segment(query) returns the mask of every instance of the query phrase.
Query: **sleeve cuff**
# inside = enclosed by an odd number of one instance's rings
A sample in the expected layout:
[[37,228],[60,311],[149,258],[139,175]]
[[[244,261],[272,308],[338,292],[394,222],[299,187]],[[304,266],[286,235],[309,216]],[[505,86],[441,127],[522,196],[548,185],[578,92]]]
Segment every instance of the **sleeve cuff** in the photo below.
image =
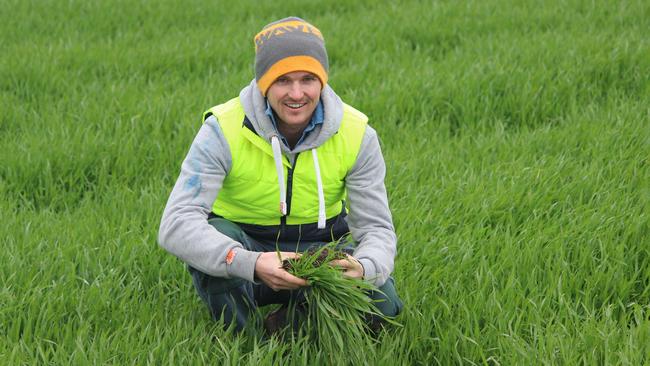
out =
[[375,284],[378,276],[377,275],[376,268],[374,264],[370,259],[366,258],[361,258],[363,259],[358,259],[361,264],[362,264],[364,271],[364,280],[365,280],[371,283]]
[[250,282],[254,282],[254,276],[255,266],[257,259],[261,253],[246,250],[242,248],[234,248],[235,254],[231,264],[227,264],[227,272],[230,277],[235,277],[244,279]]

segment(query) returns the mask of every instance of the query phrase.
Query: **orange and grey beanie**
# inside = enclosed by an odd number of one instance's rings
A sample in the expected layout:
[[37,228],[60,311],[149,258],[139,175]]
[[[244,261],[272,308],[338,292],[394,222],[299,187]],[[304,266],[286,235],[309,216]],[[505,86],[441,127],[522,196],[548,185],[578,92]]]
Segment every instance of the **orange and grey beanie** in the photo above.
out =
[[314,74],[320,79],[322,86],[326,85],[328,77],[328,58],[322,34],[317,28],[298,17],[288,17],[266,25],[254,38],[256,50],[255,65],[256,80],[259,88],[264,96],[271,85],[277,78],[286,73],[297,71],[306,71]]

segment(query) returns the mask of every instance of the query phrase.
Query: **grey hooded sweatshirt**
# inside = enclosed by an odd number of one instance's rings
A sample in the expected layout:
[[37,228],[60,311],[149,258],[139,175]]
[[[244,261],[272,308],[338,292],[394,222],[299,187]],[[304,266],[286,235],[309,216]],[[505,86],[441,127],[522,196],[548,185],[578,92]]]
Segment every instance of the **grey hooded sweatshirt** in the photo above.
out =
[[[229,147],[215,116],[210,116],[200,128],[182,165],[180,174],[167,202],[160,225],[158,240],[162,247],[189,265],[211,276],[229,278],[242,278],[254,283],[254,272],[256,260],[261,253],[246,250],[242,244],[224,235],[207,223],[208,216],[232,164]],[[353,255],[363,266],[365,279],[379,286],[383,285],[393,270],[396,247],[396,240],[384,184],[385,165],[375,130],[368,125],[355,163],[345,180],[349,213],[346,219],[352,237],[358,244]],[[338,131],[343,113],[343,105],[341,100],[327,84],[321,94],[324,110],[324,122],[309,133],[303,141],[292,150],[281,142],[282,153],[292,161],[298,153],[317,148]],[[246,115],[259,135],[268,141],[277,132],[266,112],[266,102],[254,80],[240,92],[240,98]],[[225,257],[232,248],[236,254],[231,263],[227,265]]]

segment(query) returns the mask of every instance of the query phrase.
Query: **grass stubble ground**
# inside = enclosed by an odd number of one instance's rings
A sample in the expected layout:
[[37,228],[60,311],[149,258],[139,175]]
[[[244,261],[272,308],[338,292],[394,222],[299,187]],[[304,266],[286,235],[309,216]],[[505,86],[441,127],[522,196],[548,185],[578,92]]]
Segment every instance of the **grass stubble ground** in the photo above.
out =
[[386,180],[399,241],[394,278],[407,308],[397,320],[404,326],[380,335],[377,346],[341,351],[332,361],[345,364],[348,352],[363,353],[368,364],[644,364],[650,362],[650,122],[650,40],[650,6],[641,1],[562,1],[379,2],[371,1],[310,3],[287,1],[282,4],[218,2],[36,1],[3,0],[0,15],[0,347],[0,364],[318,364],[332,360],[306,339],[260,341],[231,334],[213,322],[195,294],[183,265],[155,244],[159,218],[185,154],[200,124],[201,111],[233,96],[252,78],[252,35],[266,23],[288,15],[303,16],[324,31],[330,55],[331,84],[347,102],[366,112],[380,135],[388,169]]

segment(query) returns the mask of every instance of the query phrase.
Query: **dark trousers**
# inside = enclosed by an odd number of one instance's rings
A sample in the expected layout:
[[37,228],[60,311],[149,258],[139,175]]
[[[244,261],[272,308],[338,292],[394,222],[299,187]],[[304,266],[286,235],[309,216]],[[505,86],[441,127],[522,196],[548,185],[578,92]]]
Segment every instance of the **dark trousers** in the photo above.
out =
[[[237,278],[226,278],[214,277],[199,271],[192,267],[188,267],[193,279],[193,283],[200,297],[206,304],[212,316],[216,320],[223,319],[226,326],[235,323],[235,328],[239,331],[245,327],[252,315],[256,313],[257,307],[272,304],[288,304],[293,301],[300,303],[303,295],[301,290],[287,290],[275,291],[262,283],[256,284]],[[248,250],[260,252],[276,251],[276,243],[262,240],[257,240],[246,234],[238,225],[222,218],[213,218],[208,222],[220,232],[241,243]],[[374,300],[380,300],[374,304],[384,315],[392,317],[400,313],[403,305],[396,292],[393,279],[389,278],[379,289],[380,291],[372,291],[367,295]],[[288,242],[278,242],[277,245],[280,251],[302,252],[312,247],[327,244],[323,242],[306,242],[302,243]]]

